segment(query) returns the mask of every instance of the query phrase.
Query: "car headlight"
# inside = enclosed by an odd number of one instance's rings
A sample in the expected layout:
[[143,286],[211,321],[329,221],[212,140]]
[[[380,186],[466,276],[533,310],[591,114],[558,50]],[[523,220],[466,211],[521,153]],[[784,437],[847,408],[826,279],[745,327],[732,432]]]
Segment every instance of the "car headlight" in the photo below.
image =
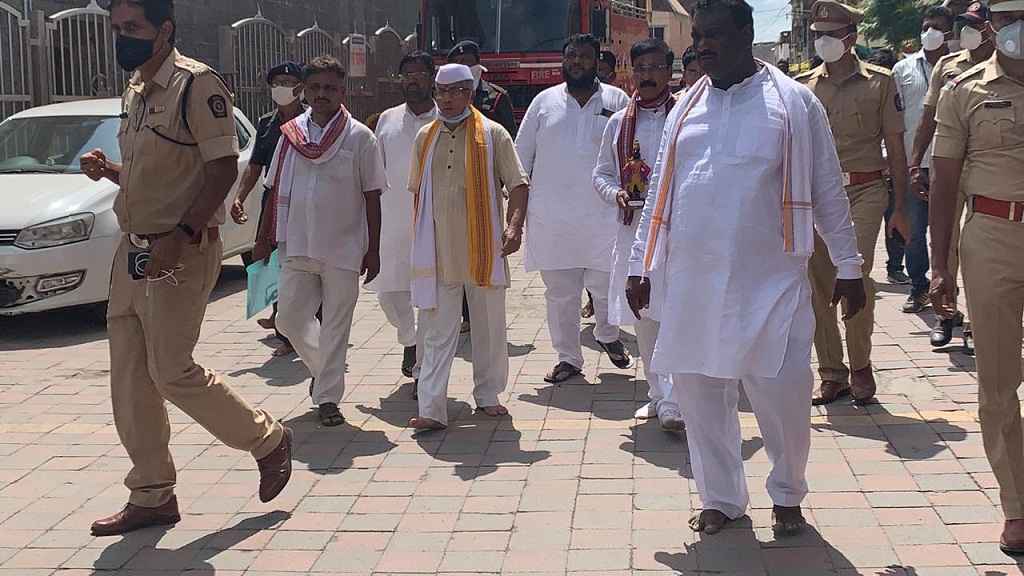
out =
[[83,213],[47,222],[22,230],[15,240],[14,245],[27,250],[38,249],[59,246],[87,240],[90,236],[95,222],[95,215],[91,213]]

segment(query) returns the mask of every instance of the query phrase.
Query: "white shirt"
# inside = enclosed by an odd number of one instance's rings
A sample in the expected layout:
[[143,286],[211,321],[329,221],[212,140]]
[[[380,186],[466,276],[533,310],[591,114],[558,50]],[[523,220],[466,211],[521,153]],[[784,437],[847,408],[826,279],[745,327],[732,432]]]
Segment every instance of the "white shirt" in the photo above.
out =
[[[609,286],[608,320],[610,324],[618,326],[634,325],[635,318],[626,301],[625,290],[628,277],[629,259],[641,215],[640,211],[635,212],[632,224],[628,226],[621,224],[621,213],[617,207],[617,195],[622,190],[618,154],[619,131],[625,116],[625,109],[612,115],[606,127],[594,175],[594,187],[601,198],[608,204],[616,207],[616,236],[611,258],[611,278]],[[635,139],[640,142],[641,156],[652,169],[656,161],[667,117],[666,106],[653,110],[637,109]],[[641,311],[641,317],[660,320],[660,305],[663,299],[663,269],[652,272],[652,295],[650,308]]]
[[366,289],[382,292],[401,292],[410,291],[411,254],[413,234],[414,196],[405,190],[411,167],[416,136],[420,129],[436,119],[436,106],[422,115],[414,115],[405,103],[383,112],[378,121],[376,133],[384,161],[388,180],[394,186],[383,194],[381,201],[382,220],[380,245],[381,253],[381,273],[368,285]]
[[[810,347],[814,330],[806,256],[785,252],[782,221],[783,157],[783,107],[766,67],[726,92],[710,86],[686,118],[676,146],[675,177],[668,235],[661,327],[652,362],[653,371],[660,374],[689,373],[732,379],[750,376],[777,377],[791,336]],[[813,160],[812,193],[815,226],[839,267],[839,278],[861,278],[861,264],[847,198],[842,186],[828,186],[840,169],[826,113],[809,91],[811,150],[823,152]],[[647,237],[641,228],[630,259],[630,275],[643,276],[643,260]],[[643,217],[648,221],[654,209],[650,197]],[[803,103],[789,103],[790,114],[803,109]]]
[[[285,234],[280,247],[285,257],[306,257],[318,260],[333,267],[360,272],[363,259],[369,246],[364,193],[388,189],[388,183],[376,138],[368,128],[353,118],[348,118],[351,125],[333,157],[319,164],[314,164],[297,153]],[[315,124],[310,117],[307,124],[310,142],[318,142],[323,134],[323,128]],[[268,171],[267,180],[272,182],[276,176],[281,143]]]
[[[934,65],[927,61],[924,51],[922,50],[896,63],[892,71],[903,106],[903,115],[906,127],[904,137],[906,152],[909,158],[912,151],[913,141],[922,117],[925,99]],[[930,143],[921,163],[922,168],[930,168],[931,150]]]
[[543,91],[530,104],[518,132],[516,148],[523,166],[531,180],[531,191],[525,227],[525,252],[524,263],[527,271],[585,268],[609,272],[611,264],[610,256],[615,240],[617,210],[595,196],[592,178],[606,124],[612,114],[626,107],[629,98],[621,89],[601,83],[598,90],[584,106],[580,106],[563,83]]

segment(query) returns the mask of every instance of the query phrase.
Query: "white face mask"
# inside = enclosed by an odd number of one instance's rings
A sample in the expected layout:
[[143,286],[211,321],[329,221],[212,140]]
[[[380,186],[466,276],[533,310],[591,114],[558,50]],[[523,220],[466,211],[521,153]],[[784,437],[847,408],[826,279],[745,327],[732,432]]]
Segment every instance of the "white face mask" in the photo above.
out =
[[945,39],[945,35],[941,31],[934,28],[928,28],[925,32],[921,34],[921,44],[924,50],[930,52],[935,51],[941,48]]
[[1015,60],[1024,60],[1024,26],[1024,22],[1017,20],[1013,24],[1006,26],[998,31],[996,37],[996,48],[1004,55]]
[[970,50],[976,50],[983,42],[983,36],[982,32],[966,25],[961,31],[960,36],[960,46],[965,49]]
[[474,90],[478,88],[481,80],[483,69],[481,65],[478,64],[471,67],[470,68],[474,81]]
[[273,101],[279,106],[286,106],[295,102],[299,98],[294,93],[294,87],[278,86],[271,87],[271,93]]
[[814,44],[817,55],[821,57],[824,62],[829,63],[835,62],[841,59],[847,52],[845,45],[846,36],[842,40],[834,38],[830,36],[823,36],[816,39]]

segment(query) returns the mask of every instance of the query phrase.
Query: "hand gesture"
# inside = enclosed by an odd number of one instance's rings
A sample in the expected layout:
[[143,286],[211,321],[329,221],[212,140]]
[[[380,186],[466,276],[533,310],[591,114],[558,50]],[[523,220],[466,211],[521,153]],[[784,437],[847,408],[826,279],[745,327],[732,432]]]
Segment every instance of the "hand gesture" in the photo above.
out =
[[163,273],[173,271],[179,266],[186,242],[190,240],[185,235],[176,230],[150,243],[149,251],[150,255],[145,270],[146,277],[154,280],[159,279]]
[[82,172],[89,178],[94,181],[98,181],[104,178],[109,167],[107,158],[101,149],[97,148],[83,155],[79,159]]
[[626,296],[628,304],[637,319],[641,320],[641,311],[650,307],[650,294],[651,290],[650,279],[637,276],[629,276],[626,288]]
[[242,225],[246,223],[249,218],[245,211],[243,202],[242,202],[241,198],[236,196],[233,202],[230,213],[233,221],[237,224]]

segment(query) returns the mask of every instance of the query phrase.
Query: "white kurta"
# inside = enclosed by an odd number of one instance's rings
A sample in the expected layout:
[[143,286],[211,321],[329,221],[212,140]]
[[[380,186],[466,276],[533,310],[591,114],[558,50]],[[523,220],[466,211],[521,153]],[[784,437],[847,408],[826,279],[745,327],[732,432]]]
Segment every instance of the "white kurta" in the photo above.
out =
[[408,292],[410,288],[411,253],[414,211],[413,206],[414,196],[406,191],[404,183],[408,182],[416,135],[421,128],[436,118],[436,107],[424,114],[418,116],[411,112],[405,103],[382,112],[378,122],[376,132],[386,169],[387,178],[392,187],[383,194],[381,200],[381,235],[380,239],[381,265],[380,274],[367,286],[368,290],[383,292]]
[[[634,324],[635,318],[626,301],[625,290],[629,273],[629,260],[641,214],[636,211],[632,224],[628,226],[621,224],[621,214],[618,210],[617,195],[622,190],[617,149],[620,131],[625,115],[624,109],[613,115],[606,127],[597,166],[594,172],[594,187],[605,202],[616,207],[617,214],[616,227],[617,232],[612,253],[611,275],[609,286],[608,320],[611,325],[628,326]],[[635,137],[640,142],[641,156],[653,168],[656,161],[667,117],[665,106],[654,110],[646,110],[638,107]],[[652,294],[649,308],[641,312],[641,317],[660,320],[660,311],[663,298],[664,276],[661,269],[651,273]]]
[[[737,379],[749,376],[778,377],[789,340],[812,341],[814,322],[793,321],[798,306],[809,305],[808,258],[784,251],[782,216],[783,109],[781,99],[766,68],[725,91],[710,86],[688,115],[679,134],[665,268],[665,305],[662,311],[662,325],[653,359],[653,371],[662,374],[700,374],[716,378]],[[808,120],[813,158],[812,193],[814,223],[839,269],[838,278],[861,278],[861,262],[849,210],[849,203],[842,186],[831,185],[840,169],[825,111],[809,91],[801,89],[810,112]],[[643,257],[654,204],[649,198],[630,260],[630,274],[643,275]],[[668,119],[682,112],[678,105]]]
[[588,269],[609,272],[611,264],[610,256],[615,240],[617,210],[595,197],[592,178],[605,128],[610,116],[628,105],[628,96],[619,88],[603,84],[583,107],[572,97],[564,83],[542,91],[531,103],[520,127],[516,141],[516,148],[523,166],[531,180],[531,192],[525,228],[525,266],[528,271],[549,270]]

